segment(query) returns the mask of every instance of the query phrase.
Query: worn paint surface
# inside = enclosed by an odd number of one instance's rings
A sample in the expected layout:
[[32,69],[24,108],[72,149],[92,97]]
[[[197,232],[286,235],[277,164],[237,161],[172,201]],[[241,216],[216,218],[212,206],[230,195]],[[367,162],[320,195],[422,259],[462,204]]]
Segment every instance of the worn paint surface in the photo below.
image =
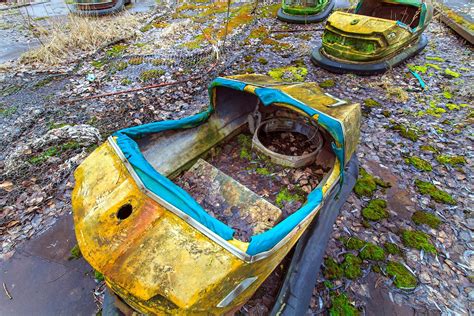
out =
[[340,59],[345,61],[360,62],[368,62],[385,59],[391,57],[405,47],[414,43],[427,26],[432,17],[433,9],[430,1],[425,2],[426,9],[422,20],[419,26],[413,28],[398,21],[370,16],[339,11],[334,12],[328,19],[323,36],[323,53],[334,59]]
[[[250,264],[235,256],[172,213],[142,193],[109,143],[104,143],[85,160],[75,172],[76,184],[72,196],[76,236],[84,257],[93,267],[104,275],[109,286],[130,305],[141,312],[159,314],[221,314],[229,311],[245,303],[294,245],[309,224],[313,217],[303,222],[293,233],[290,239],[281,249],[265,259]],[[217,304],[243,280],[252,276],[258,276],[257,280],[226,308],[216,308]],[[121,220],[116,216],[118,211],[124,204],[131,204],[134,209],[128,218]],[[231,244],[238,244],[244,249],[246,243],[231,240]]]
[[[222,314],[235,310],[247,301],[293,247],[314,217],[316,211],[299,224],[287,237],[280,248],[267,257],[255,262],[246,262],[235,255],[142,192],[120,158],[109,143],[104,143],[89,156],[75,171],[76,184],[72,197],[75,226],[78,243],[85,258],[93,267],[104,275],[108,285],[131,306],[141,312],[149,314],[178,314],[183,315],[208,314]],[[306,104],[337,119],[342,122],[346,139],[345,144],[347,161],[353,155],[359,136],[360,108],[359,104],[347,104],[337,107],[328,107],[338,101],[325,93],[313,82],[294,85],[277,85],[279,89]],[[236,286],[249,277],[257,277],[256,281],[227,306],[222,308],[216,307]],[[272,79],[265,76],[248,76],[240,79],[250,83],[245,90],[252,93],[256,86],[272,83]],[[322,186],[324,194],[340,177],[340,166],[336,158],[333,169]],[[248,248],[248,243],[233,239],[226,243],[244,251]],[[119,216],[119,210],[128,203],[133,211],[126,218]]]

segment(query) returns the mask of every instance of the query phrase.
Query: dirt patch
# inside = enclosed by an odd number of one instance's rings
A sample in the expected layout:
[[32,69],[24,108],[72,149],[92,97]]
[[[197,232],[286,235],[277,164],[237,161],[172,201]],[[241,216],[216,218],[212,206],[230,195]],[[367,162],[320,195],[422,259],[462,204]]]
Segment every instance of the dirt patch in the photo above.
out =
[[367,163],[369,167],[372,174],[391,184],[390,188],[386,189],[387,203],[390,210],[396,213],[398,217],[408,220],[410,220],[415,207],[415,203],[410,199],[411,193],[404,189],[400,188],[398,184],[401,183],[400,179],[393,173],[387,168],[382,167],[380,164],[374,161],[368,161]]
[[293,132],[263,132],[263,131],[259,133],[259,138],[263,145],[269,149],[280,154],[292,156],[299,156],[308,154],[312,152],[317,149],[317,145],[309,141],[305,135],[299,133]]

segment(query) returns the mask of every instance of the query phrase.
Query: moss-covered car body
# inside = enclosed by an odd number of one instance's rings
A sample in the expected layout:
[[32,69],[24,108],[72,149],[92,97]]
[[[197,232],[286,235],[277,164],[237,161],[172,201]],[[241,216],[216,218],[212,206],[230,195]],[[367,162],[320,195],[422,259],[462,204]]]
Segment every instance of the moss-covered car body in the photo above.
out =
[[[323,92],[316,83],[291,84],[278,82],[264,75],[244,75],[215,79],[209,89],[211,103],[208,110],[180,120],[151,123],[118,131],[105,143],[94,151],[75,171],[76,184],[72,196],[73,214],[77,240],[84,258],[98,271],[104,275],[107,284],[127,305],[144,314],[220,315],[234,311],[246,302],[288,253],[308,227],[328,197],[344,183],[344,168],[354,154],[359,137],[360,106],[342,101]],[[315,190],[311,192],[301,209],[266,232],[253,236],[249,243],[233,238],[232,229],[203,211],[194,199],[168,179],[179,169],[209,150],[238,124],[245,124],[247,115],[244,109],[253,111],[255,103],[248,100],[262,102],[262,106],[293,110],[315,121],[333,137],[332,149],[336,158],[331,170]],[[136,144],[149,136],[152,141],[157,137],[167,145],[161,147],[157,159],[165,163],[156,168],[145,152],[152,144]],[[219,125],[222,119],[226,124]]]
[[[322,38],[322,44],[313,55],[313,61],[326,68],[330,67],[331,63],[324,60],[326,58],[343,64],[341,67],[344,68],[344,64],[353,64],[368,65],[375,63],[385,63],[388,68],[415,54],[425,46],[427,41],[421,36],[432,18],[433,8],[430,0],[363,0],[358,3],[354,13],[338,11],[333,13],[328,19]],[[402,59],[394,57],[404,51],[407,51]]]
[[282,0],[282,4],[277,14],[277,16],[280,20],[291,23],[310,23],[319,22],[327,18],[330,13],[334,7],[335,1],[333,0]]

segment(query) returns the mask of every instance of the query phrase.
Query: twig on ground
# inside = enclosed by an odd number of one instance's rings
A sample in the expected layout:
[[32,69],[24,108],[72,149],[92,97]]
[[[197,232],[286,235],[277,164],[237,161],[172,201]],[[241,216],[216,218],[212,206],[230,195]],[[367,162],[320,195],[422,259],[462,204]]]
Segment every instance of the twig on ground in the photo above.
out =
[[9,299],[12,300],[13,298],[9,292],[7,288],[5,283],[3,281],[3,287],[6,294]]

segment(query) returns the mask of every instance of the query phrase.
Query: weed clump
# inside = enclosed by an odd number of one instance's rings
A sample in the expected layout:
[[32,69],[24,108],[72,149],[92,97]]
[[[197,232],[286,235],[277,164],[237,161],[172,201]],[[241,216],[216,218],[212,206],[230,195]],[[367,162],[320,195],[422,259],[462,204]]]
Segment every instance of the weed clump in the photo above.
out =
[[412,156],[404,159],[407,164],[410,164],[420,171],[432,171],[432,167],[430,163],[427,161],[419,157],[415,156]]
[[444,191],[437,188],[434,184],[417,179],[415,181],[415,185],[418,191],[422,194],[428,195],[434,200],[437,202],[442,203],[453,205],[456,205],[457,203],[451,195]]
[[453,78],[458,78],[462,75],[459,73],[451,70],[447,68],[446,68],[444,73],[446,77]]
[[442,220],[437,216],[433,214],[427,212],[421,211],[416,211],[412,216],[412,220],[416,225],[420,225],[425,224],[434,229],[438,229],[439,226],[442,222]]
[[128,64],[133,65],[139,65],[143,63],[144,62],[144,58],[142,57],[133,57],[128,60]]
[[366,207],[362,209],[362,215],[365,219],[373,221],[378,221],[382,219],[387,218],[389,217],[389,213],[386,209],[387,205],[386,201],[381,199],[375,199],[370,201]]
[[268,64],[268,60],[262,57],[260,59],[259,57],[257,61],[261,64],[264,65]]
[[405,266],[400,263],[391,261],[387,263],[386,270],[387,274],[394,279],[394,284],[397,288],[409,290],[410,289],[414,289],[417,285],[417,280]]
[[437,153],[439,151],[436,148],[430,145],[423,145],[419,147],[421,148],[420,149],[424,151],[429,152]]
[[401,233],[402,243],[406,246],[414,249],[423,250],[430,253],[435,254],[437,253],[436,248],[430,243],[429,236],[425,233],[420,231],[406,230],[402,230]]

